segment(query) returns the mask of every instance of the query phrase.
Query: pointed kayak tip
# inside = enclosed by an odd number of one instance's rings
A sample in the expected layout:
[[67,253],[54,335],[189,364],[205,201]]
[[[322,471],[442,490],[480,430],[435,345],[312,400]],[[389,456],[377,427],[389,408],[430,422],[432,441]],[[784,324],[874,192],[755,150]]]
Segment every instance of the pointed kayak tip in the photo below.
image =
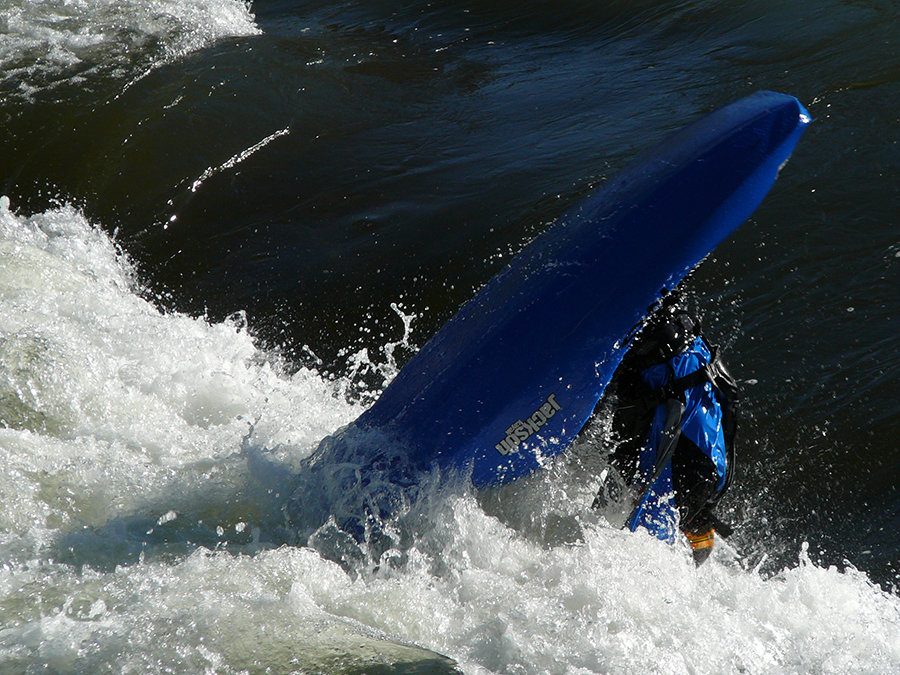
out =
[[768,90],[763,90],[749,96],[745,100],[750,100],[760,98],[771,98],[776,104],[779,102],[783,105],[793,107],[796,113],[799,126],[804,127],[811,123],[814,120],[808,110],[798,98],[792,95]]

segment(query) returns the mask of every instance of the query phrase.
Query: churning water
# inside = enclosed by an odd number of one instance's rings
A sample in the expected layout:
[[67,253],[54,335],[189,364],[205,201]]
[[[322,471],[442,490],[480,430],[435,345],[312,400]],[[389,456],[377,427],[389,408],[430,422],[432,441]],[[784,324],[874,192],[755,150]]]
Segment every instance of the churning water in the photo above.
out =
[[[738,9],[711,2],[343,3],[46,0],[0,3],[0,172],[0,424],[0,672],[450,672],[483,673],[892,672],[900,668],[898,425],[898,213],[900,74],[895,3],[744,3]],[[540,474],[493,492],[432,485],[386,524],[381,545],[357,550],[341,545],[333,521],[299,541],[283,515],[301,462],[324,438],[359,415],[405,360],[529,238],[643,148],[705,111],[762,87],[799,95],[816,119],[761,211],[691,277],[686,290],[745,385],[738,474],[724,509],[738,531],[698,570],[686,548],[611,529],[591,513],[590,447],[580,447]]]

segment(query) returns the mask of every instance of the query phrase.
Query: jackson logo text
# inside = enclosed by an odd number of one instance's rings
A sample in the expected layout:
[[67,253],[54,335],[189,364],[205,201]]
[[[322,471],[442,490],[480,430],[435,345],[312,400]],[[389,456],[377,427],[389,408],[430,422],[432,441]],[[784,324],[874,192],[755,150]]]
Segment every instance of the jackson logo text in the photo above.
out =
[[556,394],[551,394],[543,404],[533,413],[524,420],[516,420],[506,431],[506,437],[494,446],[501,455],[507,455],[518,451],[521,443],[529,438],[548,422],[561,408],[560,404],[556,401]]

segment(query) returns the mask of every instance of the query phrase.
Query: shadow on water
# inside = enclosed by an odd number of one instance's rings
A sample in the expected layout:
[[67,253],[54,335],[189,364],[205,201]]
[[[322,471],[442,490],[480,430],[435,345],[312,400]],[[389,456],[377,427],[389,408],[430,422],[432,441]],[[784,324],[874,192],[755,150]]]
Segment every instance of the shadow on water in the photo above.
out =
[[[314,549],[323,558],[338,564],[353,580],[377,572],[381,561],[399,568],[406,560],[400,549],[409,548],[418,535],[413,529],[427,527],[424,515],[408,508],[403,526],[378,520],[372,509],[378,497],[386,510],[388,498],[395,509],[399,493],[386,494],[383,486],[353,489],[337,481],[332,487],[342,498],[333,506],[321,501],[329,492],[310,490],[310,486],[323,480],[322,471],[308,466],[297,473],[245,439],[241,454],[229,459],[227,470],[233,478],[219,491],[199,490],[192,494],[174,491],[160,495],[136,511],[117,517],[98,527],[87,526],[61,534],[50,546],[48,558],[79,570],[106,573],[153,562],[176,564],[201,549],[249,557],[284,546],[304,546]],[[306,672],[365,673],[410,675],[460,672],[455,662],[439,653],[405,642],[396,642],[376,631],[318,609],[290,617],[276,637],[257,625],[236,629],[243,637],[241,644],[226,648],[228,661],[246,662],[251,672],[261,672],[260,663],[302,664]],[[351,504],[360,509],[354,519],[349,510]]]
[[137,508],[99,525],[84,525],[63,531],[50,545],[49,558],[65,564],[103,572],[152,561],[176,562],[199,549],[249,555],[285,546],[313,548],[323,559],[336,563],[353,579],[376,572],[384,564],[398,569],[406,563],[409,549],[416,546],[439,552],[445,544],[436,531],[449,517],[450,501],[468,488],[460,476],[433,471],[423,473],[411,465],[407,455],[380,434],[351,425],[322,441],[316,451],[296,465],[278,458],[283,448],[270,449],[256,445],[251,431],[243,440],[240,453],[216,461],[217,477],[186,488],[183,483],[157,494]]
[[[183,558],[199,548],[243,554],[252,554],[286,545],[317,547],[317,541],[329,542],[318,531],[328,531],[329,512],[326,503],[308,504],[305,509],[294,508],[294,521],[287,523],[284,511],[301,478],[288,467],[267,456],[263,450],[247,445],[239,456],[220,461],[231,479],[190,493],[178,488],[159,494],[133,512],[121,515],[100,526],[84,526],[64,532],[53,542],[50,554],[54,560],[81,568],[87,567],[100,571],[111,571],[119,567],[157,560],[169,562]],[[359,553],[351,555],[335,546],[324,545],[320,552],[325,558],[339,563],[348,573],[355,574],[355,566],[366,557],[360,545],[355,545]],[[302,511],[304,519],[298,522],[296,515]]]
[[252,470],[253,461],[244,454],[220,460],[217,467],[229,475],[229,480],[219,480],[192,491],[179,486],[157,495],[132,512],[118,516],[99,526],[84,526],[61,533],[53,543],[50,554],[53,559],[71,565],[107,572],[116,568],[154,560],[175,561],[200,548],[248,553],[281,546],[288,540],[278,518],[282,496],[287,489],[288,471],[282,467],[280,475],[276,473],[277,465],[270,463],[257,477]]

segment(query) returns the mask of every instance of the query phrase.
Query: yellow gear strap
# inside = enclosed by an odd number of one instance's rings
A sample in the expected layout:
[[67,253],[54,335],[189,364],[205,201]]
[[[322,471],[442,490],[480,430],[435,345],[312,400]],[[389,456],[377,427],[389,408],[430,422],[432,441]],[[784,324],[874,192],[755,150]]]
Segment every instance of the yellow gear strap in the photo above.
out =
[[707,548],[712,548],[714,545],[714,529],[710,528],[707,532],[700,533],[684,532],[691,546],[692,550],[697,550]]

